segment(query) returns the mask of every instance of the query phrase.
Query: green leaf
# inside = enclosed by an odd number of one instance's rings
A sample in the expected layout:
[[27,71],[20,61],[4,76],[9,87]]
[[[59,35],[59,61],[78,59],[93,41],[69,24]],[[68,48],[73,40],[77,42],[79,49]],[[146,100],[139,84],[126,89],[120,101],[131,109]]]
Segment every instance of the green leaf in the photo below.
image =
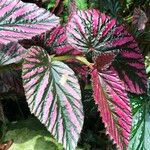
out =
[[63,147],[59,144],[57,142],[54,138],[51,137],[49,133],[44,127],[38,120],[34,118],[30,118],[30,119],[24,121],[20,121],[15,123],[11,123],[9,126],[9,130],[6,134],[4,140],[6,141],[12,139],[13,139],[14,143],[13,144],[10,148],[9,150],[63,150]]
[[87,9],[87,0],[76,0],[76,4],[79,10],[80,9]]
[[150,142],[150,97],[147,95],[130,95],[130,97],[132,108],[133,117],[132,128],[130,140],[129,146],[129,150],[149,150]]

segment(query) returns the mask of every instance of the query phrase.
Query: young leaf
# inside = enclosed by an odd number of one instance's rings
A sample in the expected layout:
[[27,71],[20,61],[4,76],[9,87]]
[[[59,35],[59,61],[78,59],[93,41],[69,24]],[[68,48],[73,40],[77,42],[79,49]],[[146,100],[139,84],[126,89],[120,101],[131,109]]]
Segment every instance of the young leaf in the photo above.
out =
[[[75,73],[78,77],[80,79],[82,80],[80,81],[84,81],[85,85],[87,83],[88,77],[87,79],[88,75],[89,72],[87,71],[89,71],[87,66],[80,63],[77,61],[72,60],[64,62],[71,68],[73,69]],[[81,83],[82,85],[83,87],[83,82]]]
[[130,99],[132,106],[133,119],[132,126],[132,130],[130,139],[129,148],[127,149],[132,150],[148,150],[150,145],[150,98],[149,96],[145,94],[146,95],[130,95]]
[[14,42],[10,42],[10,43],[6,45],[2,44],[0,44],[0,65],[6,65],[19,62],[21,59],[22,61],[22,59],[25,54],[27,50],[20,45]]
[[112,19],[108,16],[96,10],[92,9],[93,10],[87,10],[74,12],[70,19],[68,23],[67,28],[66,35],[67,33],[67,39],[70,45],[74,47],[74,48],[84,52],[94,51],[94,53],[110,52],[114,51],[113,52],[122,50],[123,47],[126,48],[127,44],[133,40],[133,37],[128,34],[121,25],[118,25],[115,19]]
[[38,35],[57,26],[59,23],[59,18],[54,15],[53,15],[47,11],[42,8],[38,8],[35,4],[24,3],[19,0],[1,0],[0,3],[0,43],[8,44],[10,41],[14,41],[17,42],[20,40],[27,39],[31,39],[33,36]]
[[82,128],[83,122],[83,110],[81,100],[81,94],[80,89],[77,78],[72,70],[65,64],[59,61],[55,61],[51,62],[50,56],[46,52],[45,50],[39,47],[31,47],[27,55],[23,64],[23,71],[22,76],[25,93],[29,107],[31,111],[47,128],[58,141],[63,144],[64,148],[67,150],[74,150],[77,144],[78,139]]
[[97,69],[99,70],[103,70],[109,68],[114,60],[117,54],[118,53],[103,53],[99,55],[94,58],[94,62]]
[[110,70],[104,70],[100,72],[99,73],[97,69],[94,69],[91,73],[93,86],[94,96],[95,103],[98,104],[98,108],[101,114],[102,119],[105,125],[106,129],[107,132],[114,141],[114,143],[116,143],[120,150],[123,150],[127,148],[129,141],[129,137],[131,126],[131,114],[130,103],[125,90],[124,86],[122,82],[114,71]]
[[122,51],[116,56],[116,57],[112,64],[112,65],[115,69],[119,75],[119,76],[124,83],[126,87],[126,90],[133,93],[142,93],[146,92],[147,86],[147,79],[146,72],[145,68],[144,61],[142,54],[141,54],[136,42],[135,41],[132,43],[128,44],[128,49],[130,50]]
[[133,17],[133,22],[131,22],[135,25],[137,25],[138,30],[144,30],[147,22],[148,20],[148,19],[144,11],[139,8],[135,8],[134,10]]

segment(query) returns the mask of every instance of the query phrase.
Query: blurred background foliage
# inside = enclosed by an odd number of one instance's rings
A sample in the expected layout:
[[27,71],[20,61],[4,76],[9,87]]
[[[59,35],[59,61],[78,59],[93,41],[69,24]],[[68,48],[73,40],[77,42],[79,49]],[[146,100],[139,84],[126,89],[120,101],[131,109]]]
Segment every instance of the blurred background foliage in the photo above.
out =
[[[14,142],[10,150],[48,150],[46,149],[55,150],[61,150],[63,149],[50,135],[39,121],[31,115],[29,110],[23,93],[23,89],[19,88],[23,85],[22,84],[20,76],[20,70],[19,70],[13,72],[8,70],[8,72],[0,72],[0,132],[0,139],[2,143],[13,138]],[[143,57],[145,60],[145,65],[148,76],[150,79],[150,4],[149,0],[22,0],[26,2],[36,3],[40,7],[42,7],[61,17],[62,24],[66,23],[69,16],[71,12],[77,9],[82,9],[95,8],[117,19],[119,23],[123,23],[126,28],[135,38],[138,43],[143,55]],[[92,91],[89,85],[85,85],[86,89],[82,92],[83,98],[82,100],[83,102],[85,114],[85,121],[81,136],[79,142],[79,146],[78,150],[111,150],[115,149],[115,146],[105,133],[105,128],[100,118],[99,120],[99,114],[92,98]],[[139,17],[135,18],[135,13]],[[89,81],[88,84],[90,83],[90,79]]]

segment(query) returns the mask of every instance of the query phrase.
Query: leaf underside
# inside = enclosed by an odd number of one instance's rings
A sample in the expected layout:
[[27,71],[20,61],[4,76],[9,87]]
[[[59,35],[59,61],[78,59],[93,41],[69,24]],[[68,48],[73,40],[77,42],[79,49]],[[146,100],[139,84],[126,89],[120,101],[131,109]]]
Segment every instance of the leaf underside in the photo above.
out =
[[13,41],[17,42],[24,39],[30,39],[34,36],[38,35],[48,30],[50,30],[55,27],[59,24],[59,18],[47,11],[42,8],[37,7],[35,4],[25,3],[19,0],[0,0],[0,44],[8,44],[8,43]]
[[130,103],[125,90],[124,86],[122,82],[116,74],[116,73],[111,70],[104,70],[100,73],[97,69],[95,69],[91,72],[93,88],[95,102],[98,106],[101,116],[106,128],[106,133],[110,135],[111,139],[115,140],[114,141],[121,150],[123,150],[127,148],[129,141],[129,135],[131,127],[131,116]]
[[[113,62],[113,67],[117,71],[119,76],[124,83],[127,90],[133,93],[138,93],[138,94],[146,92],[147,84],[147,79],[146,74],[143,57],[134,38],[126,31],[122,25],[119,25],[115,19],[112,19],[108,16],[96,10],[92,9],[93,10],[87,10],[74,12],[71,17],[67,25],[67,31],[66,31],[68,43],[73,47],[78,49],[81,51],[86,53],[92,51],[94,56],[93,59],[99,59],[97,66],[103,68],[110,66]],[[104,57],[106,56],[100,56],[106,54],[111,54],[114,53],[115,57],[111,57],[103,63]]]
[[47,128],[58,141],[63,144],[64,148],[67,150],[74,150],[77,144],[78,139],[82,128],[83,122],[83,110],[81,100],[81,94],[80,89],[77,78],[72,70],[65,64],[59,61],[55,61],[51,62],[50,58],[43,48],[37,47],[31,47],[27,55],[23,64],[23,74],[22,72],[23,83],[28,104],[31,111]]

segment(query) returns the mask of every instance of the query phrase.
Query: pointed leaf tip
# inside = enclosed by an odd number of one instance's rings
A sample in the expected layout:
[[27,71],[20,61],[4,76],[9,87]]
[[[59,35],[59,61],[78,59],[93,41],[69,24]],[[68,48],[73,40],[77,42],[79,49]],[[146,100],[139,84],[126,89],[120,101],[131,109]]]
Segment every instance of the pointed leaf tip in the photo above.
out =
[[98,72],[97,68],[91,72],[93,88],[95,102],[98,106],[101,116],[106,128],[106,131],[114,141],[121,150],[123,150],[127,148],[129,141],[129,137],[131,128],[131,124],[132,118],[131,119],[132,114],[131,113],[130,102],[127,96],[127,94],[125,90],[124,85],[117,75],[116,74],[116,73],[111,70],[106,70],[102,72]]

